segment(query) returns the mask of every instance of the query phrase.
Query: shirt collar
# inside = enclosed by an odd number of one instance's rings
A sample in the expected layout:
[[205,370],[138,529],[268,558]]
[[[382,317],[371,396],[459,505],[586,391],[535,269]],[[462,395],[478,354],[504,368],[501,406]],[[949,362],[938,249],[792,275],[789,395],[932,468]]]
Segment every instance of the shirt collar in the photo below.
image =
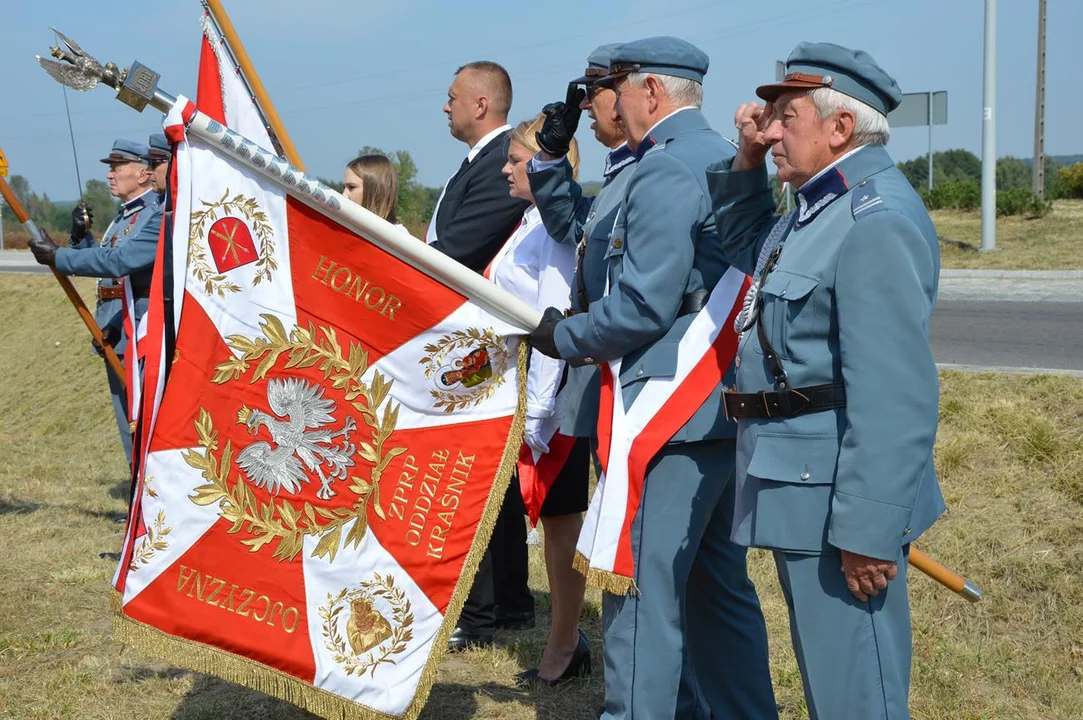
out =
[[622,170],[629,165],[636,162],[637,156],[626,143],[623,143],[611,151],[610,151],[606,158],[604,172],[604,177],[608,179],[618,174]]
[[511,129],[510,125],[507,124],[495,129],[484,136],[470,149],[467,156],[467,160],[471,162],[480,152],[485,146],[502,133]]

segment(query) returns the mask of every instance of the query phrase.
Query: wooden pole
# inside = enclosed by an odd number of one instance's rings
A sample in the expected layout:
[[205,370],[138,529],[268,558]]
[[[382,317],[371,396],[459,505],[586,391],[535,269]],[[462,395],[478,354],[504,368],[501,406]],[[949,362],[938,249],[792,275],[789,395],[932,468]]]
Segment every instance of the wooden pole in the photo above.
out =
[[297,152],[276,111],[241,41],[220,0],[205,0],[208,9],[237,61],[242,74],[279,143],[286,158],[290,163],[303,171],[304,167]]
[[983,597],[980,589],[969,581],[911,545],[909,553],[909,564],[943,585],[971,602],[977,602]]
[[[108,367],[120,382],[125,382],[126,375],[122,363],[110,345],[104,341],[101,331],[95,319],[72,284],[69,278],[59,273],[55,268],[51,268],[55,277],[93,337],[96,343],[102,347]],[[0,194],[12,209],[18,219],[32,235],[38,236],[38,230],[5,179],[0,176]]]

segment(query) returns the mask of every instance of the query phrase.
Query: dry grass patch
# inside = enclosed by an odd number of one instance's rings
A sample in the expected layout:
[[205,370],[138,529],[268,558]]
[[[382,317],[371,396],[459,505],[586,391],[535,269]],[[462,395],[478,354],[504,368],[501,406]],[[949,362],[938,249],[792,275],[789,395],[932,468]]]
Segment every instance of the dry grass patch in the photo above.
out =
[[[140,657],[112,641],[108,597],[114,565],[97,554],[118,549],[127,487],[101,362],[90,354],[83,329],[49,276],[0,276],[0,315],[9,330],[0,355],[0,561],[0,718],[305,718],[311,716],[266,695]],[[911,575],[915,646],[912,705],[917,720],[1070,719],[1083,718],[1083,382],[1065,377],[944,374],[937,461],[951,510],[920,543],[924,550],[968,575],[987,592],[979,606],[965,603],[917,573]],[[537,662],[544,642],[548,602],[540,548],[531,548],[531,571],[541,622],[537,629],[500,635],[498,648],[447,658],[423,718],[595,718],[604,700],[600,673],[590,680],[532,694],[513,688],[513,674]],[[785,720],[805,718],[797,667],[790,649],[785,609],[768,556],[752,552],[749,561],[768,617],[777,700]],[[595,650],[595,668],[600,668],[600,596],[590,592],[583,622]],[[93,283],[76,283],[87,296]]]
[[1053,205],[1053,211],[1043,218],[1027,219],[1021,216],[1000,217],[996,222],[996,252],[978,253],[981,242],[981,211],[965,212],[938,210],[931,213],[939,235],[944,239],[966,243],[974,249],[964,249],[949,243],[941,243],[942,263],[945,268],[1058,270],[1063,269],[1083,269],[1083,200],[1056,200]]

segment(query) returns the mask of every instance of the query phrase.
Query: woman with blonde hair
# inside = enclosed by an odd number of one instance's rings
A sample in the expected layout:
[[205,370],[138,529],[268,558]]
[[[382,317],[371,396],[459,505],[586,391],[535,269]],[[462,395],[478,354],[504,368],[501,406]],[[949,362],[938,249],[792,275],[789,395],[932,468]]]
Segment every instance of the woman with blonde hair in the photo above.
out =
[[[578,623],[584,595],[585,580],[573,567],[574,552],[582,522],[582,514],[587,508],[590,455],[589,438],[568,438],[557,432],[560,422],[556,411],[557,395],[564,382],[565,363],[532,350],[527,378],[527,425],[518,468],[520,485],[532,526],[540,517],[544,531],[544,551],[551,598],[551,623],[548,639],[539,665],[516,676],[519,684],[526,686],[540,684],[555,685],[590,673],[590,649]],[[575,246],[556,242],[546,231],[536,206],[527,175],[527,165],[540,150],[535,137],[546,117],[543,113],[511,130],[507,162],[502,170],[509,183],[509,195],[530,202],[520,224],[484,272],[486,277],[540,311],[548,307],[568,308],[575,267]],[[579,161],[578,147],[573,138],[567,158],[576,174]]]
[[396,211],[398,196],[398,180],[395,168],[390,159],[383,154],[366,154],[358,157],[348,163],[345,170],[343,194],[351,200],[391,223],[401,226],[396,218]]

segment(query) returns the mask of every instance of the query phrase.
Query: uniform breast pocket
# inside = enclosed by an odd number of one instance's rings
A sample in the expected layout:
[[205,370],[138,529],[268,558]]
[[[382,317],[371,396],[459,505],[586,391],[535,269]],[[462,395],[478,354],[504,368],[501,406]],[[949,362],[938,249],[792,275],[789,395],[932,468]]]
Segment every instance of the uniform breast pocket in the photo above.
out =
[[[763,297],[762,322],[771,345],[782,359],[802,363],[807,360],[810,348],[806,346],[810,339],[826,334],[827,328],[818,328],[817,307],[815,291],[821,282],[816,278],[784,270],[774,270],[761,290]],[[756,341],[756,350],[762,354],[763,350]]]

